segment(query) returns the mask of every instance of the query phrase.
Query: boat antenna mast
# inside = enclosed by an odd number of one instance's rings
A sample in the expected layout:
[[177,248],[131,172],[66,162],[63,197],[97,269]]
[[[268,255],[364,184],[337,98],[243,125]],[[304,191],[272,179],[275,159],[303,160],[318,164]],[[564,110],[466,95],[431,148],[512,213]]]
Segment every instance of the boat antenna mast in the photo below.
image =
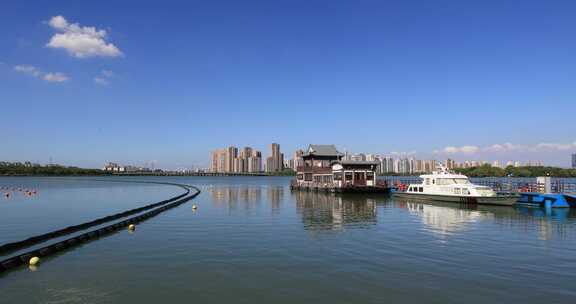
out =
[[451,173],[451,171],[445,166],[440,162],[437,162],[436,167],[437,172],[440,174],[442,173],[447,174]]

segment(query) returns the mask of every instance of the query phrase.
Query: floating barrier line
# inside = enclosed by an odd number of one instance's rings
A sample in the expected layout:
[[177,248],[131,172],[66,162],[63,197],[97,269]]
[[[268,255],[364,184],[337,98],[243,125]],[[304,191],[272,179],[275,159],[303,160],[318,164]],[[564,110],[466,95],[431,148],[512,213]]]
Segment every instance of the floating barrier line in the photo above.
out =
[[190,190],[186,188],[186,192],[173,198],[126,211],[112,215],[107,216],[88,222],[77,225],[70,226],[62,229],[31,237],[21,241],[9,243],[0,246],[0,254],[5,254],[37,244],[47,241],[47,240],[77,232],[91,227],[128,216],[166,204],[179,199],[189,194]]
[[[139,213],[174,201],[186,196],[190,193],[190,189],[188,186],[179,184],[171,183],[153,182],[147,181],[143,182],[133,181],[112,181],[115,182],[142,183],[151,183],[156,184],[177,186],[186,190],[183,194],[159,202],[136,208],[115,214],[96,219],[95,220],[53,231],[43,234],[34,236],[21,241],[7,243],[0,246],[0,255],[3,255],[44,242],[51,239],[63,236],[111,221]],[[92,179],[95,181],[107,181],[105,180]]]
[[[107,235],[124,228],[132,224],[138,223],[157,215],[164,211],[178,206],[190,200],[200,194],[200,190],[197,187],[185,185],[178,185],[187,188],[187,193],[174,201],[144,213],[116,223],[73,237],[69,238],[47,246],[34,250],[0,261],[0,274],[14,268],[28,263],[32,257],[46,257],[76,246],[80,245]],[[196,193],[190,194],[190,189],[194,189]]]

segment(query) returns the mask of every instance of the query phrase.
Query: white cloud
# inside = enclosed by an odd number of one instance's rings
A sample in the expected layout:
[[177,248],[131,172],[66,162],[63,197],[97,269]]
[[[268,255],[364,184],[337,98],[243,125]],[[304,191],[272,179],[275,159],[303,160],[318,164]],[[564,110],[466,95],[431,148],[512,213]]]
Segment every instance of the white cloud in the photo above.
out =
[[415,155],[417,153],[414,149],[414,151],[409,151],[403,152],[393,151],[389,153],[392,155],[404,155],[402,156],[411,155]]
[[467,146],[458,147],[452,146],[448,146],[441,150],[434,150],[434,153],[455,154],[459,153],[466,154],[472,154],[477,152],[481,149],[479,147],[475,146],[465,145]]
[[507,142],[509,143],[498,144],[494,144],[490,146],[484,148],[483,150],[489,152],[503,152],[516,151],[524,149],[525,147],[521,145],[517,145]]
[[54,28],[57,29],[63,30],[67,28],[68,27],[68,23],[64,17],[62,16],[55,16],[54,18],[53,16],[49,22],[49,25]]
[[94,83],[99,85],[106,86],[110,84],[110,79],[114,77],[115,77],[115,73],[113,71],[109,70],[102,70],[99,75],[95,76],[93,80],[94,80]]
[[554,143],[540,143],[535,146],[536,150],[558,150],[562,151],[576,149],[576,142],[570,144]]
[[61,32],[54,34],[47,45],[47,47],[54,48],[60,48],[64,49],[71,55],[78,58],[82,58],[99,56],[106,57],[116,57],[124,55],[114,44],[106,41],[107,33],[105,30],[99,30],[94,27],[82,27],[77,23],[70,24],[63,16],[56,16],[51,18],[48,24],[54,29]]
[[95,77],[94,78],[94,82],[99,85],[105,86],[109,85],[109,81],[106,79],[102,77],[97,76]]
[[62,73],[56,72],[54,73],[46,73],[43,77],[44,80],[50,82],[65,82],[69,80],[69,77]]
[[15,71],[31,75],[35,77],[38,77],[42,75],[42,72],[35,67],[30,65],[16,65],[14,68]]
[[474,153],[478,152],[479,148],[480,147],[474,146],[464,146],[460,148],[460,151],[463,153]]
[[115,76],[114,72],[109,70],[103,70],[102,69],[101,74],[104,76],[108,78],[111,78]]
[[438,154],[464,154],[487,153],[507,153],[509,152],[522,153],[556,151],[576,150],[576,142],[570,143],[541,143],[530,145],[524,145],[514,144],[507,142],[509,143],[495,144],[483,147],[473,146],[461,146],[463,147],[448,146],[440,150],[434,150],[433,153]]
[[69,77],[63,73],[57,72],[44,72],[34,66],[30,65],[17,65],[14,67],[14,71],[30,75],[36,78],[40,78],[48,82],[54,82],[59,83],[68,81]]

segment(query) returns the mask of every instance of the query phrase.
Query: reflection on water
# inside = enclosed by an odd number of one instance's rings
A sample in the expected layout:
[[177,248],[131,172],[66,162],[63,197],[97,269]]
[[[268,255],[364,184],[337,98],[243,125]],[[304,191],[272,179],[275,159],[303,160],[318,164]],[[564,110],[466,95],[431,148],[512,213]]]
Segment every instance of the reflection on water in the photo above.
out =
[[313,192],[296,191],[292,193],[296,200],[296,205],[297,211],[301,216],[305,228],[309,230],[341,230],[345,228],[367,228],[377,224],[376,209],[376,201],[365,196],[343,195],[337,195]]
[[284,188],[280,186],[258,187],[251,186],[225,187],[220,186],[208,188],[208,192],[212,198],[213,205],[219,208],[227,209],[230,211],[241,209],[249,211],[259,207],[263,200],[263,192],[265,192],[266,197],[265,201],[269,203],[273,212],[278,212],[284,193]]
[[[456,301],[466,303],[573,303],[576,296],[576,258],[576,216],[573,210],[477,206],[404,200],[384,195],[341,195],[292,191],[288,188],[290,177],[247,177],[150,177],[150,180],[181,182],[200,186],[202,193],[193,201],[200,206],[197,213],[190,212],[190,205],[175,208],[141,224],[133,234],[124,230],[64,252],[58,257],[43,260],[36,271],[25,267],[0,277],[1,303],[158,303],[170,296],[170,302],[190,302],[191,296],[199,303],[306,303],[310,302],[333,303],[450,303]],[[18,239],[46,230],[48,217],[57,220],[56,227],[89,219],[175,195],[172,188],[117,183],[97,184],[86,181],[64,182],[43,178],[40,197],[37,202],[18,195],[6,200],[0,197],[0,240]],[[4,180],[24,185],[25,179],[11,178]],[[29,189],[35,185],[35,180],[29,180]]]
[[576,223],[576,210],[573,208],[539,208],[518,207],[514,208],[506,208],[495,214],[495,222],[500,225],[523,231],[527,231],[536,230],[540,240],[549,240],[555,238],[566,239],[574,234],[574,226]]
[[462,234],[469,230],[472,225],[483,220],[489,220],[502,227],[512,230],[527,232],[535,231],[539,240],[549,240],[555,237],[566,239],[569,233],[573,233],[573,227],[576,223],[576,210],[568,208],[548,208],[506,207],[475,205],[466,205],[450,203],[433,202],[405,199],[396,199],[397,207],[405,208],[413,215],[418,216],[427,231],[443,238],[453,235]]
[[410,213],[419,217],[427,231],[431,232],[441,237],[448,236],[466,231],[470,225],[484,218],[492,218],[493,214],[476,210],[468,209],[459,205],[428,204],[422,202],[403,199],[396,200],[401,207],[407,208]]
[[551,209],[473,205],[467,205],[385,197],[356,194],[338,195],[314,192],[298,191],[291,192],[281,185],[268,185],[264,186],[252,185],[226,186],[219,185],[208,187],[207,191],[211,196],[213,205],[230,213],[238,212],[250,214],[257,210],[269,210],[273,214],[280,214],[282,203],[288,200],[295,202],[296,211],[300,218],[305,229],[311,231],[341,231],[345,229],[372,228],[377,224],[377,207],[407,209],[409,214],[418,218],[423,230],[443,240],[455,236],[469,233],[476,228],[482,228],[479,222],[493,223],[499,227],[508,230],[531,234],[532,232],[539,240],[548,240],[554,238],[566,239],[572,233],[576,224],[576,211],[572,209]]

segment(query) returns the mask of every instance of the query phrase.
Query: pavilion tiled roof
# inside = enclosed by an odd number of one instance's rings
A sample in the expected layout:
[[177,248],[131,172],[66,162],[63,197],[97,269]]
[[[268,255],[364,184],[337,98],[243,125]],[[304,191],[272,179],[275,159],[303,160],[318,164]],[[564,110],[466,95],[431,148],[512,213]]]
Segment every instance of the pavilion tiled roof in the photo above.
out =
[[304,156],[314,155],[315,156],[332,156],[336,157],[339,156],[343,156],[343,154],[338,151],[335,146],[336,145],[318,145],[310,144]]

